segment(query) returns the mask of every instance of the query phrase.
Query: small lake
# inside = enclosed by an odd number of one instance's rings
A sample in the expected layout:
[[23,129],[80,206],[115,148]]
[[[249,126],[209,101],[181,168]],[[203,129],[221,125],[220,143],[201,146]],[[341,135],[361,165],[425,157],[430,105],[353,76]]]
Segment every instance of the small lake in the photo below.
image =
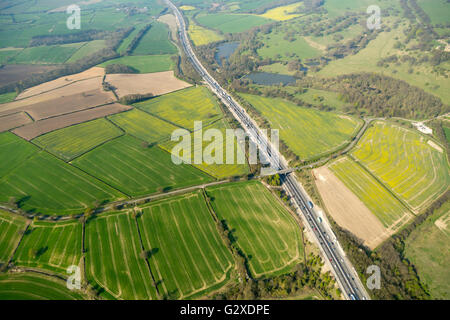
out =
[[215,55],[215,59],[217,63],[221,66],[222,66],[222,60],[225,58],[228,62],[229,57],[234,53],[239,46],[241,44],[238,42],[228,42],[218,45],[216,54]]
[[292,84],[296,82],[296,78],[292,76],[273,73],[261,72],[255,72],[246,76],[245,78],[252,80],[254,84],[261,85],[277,85],[281,83],[284,85],[287,85]]

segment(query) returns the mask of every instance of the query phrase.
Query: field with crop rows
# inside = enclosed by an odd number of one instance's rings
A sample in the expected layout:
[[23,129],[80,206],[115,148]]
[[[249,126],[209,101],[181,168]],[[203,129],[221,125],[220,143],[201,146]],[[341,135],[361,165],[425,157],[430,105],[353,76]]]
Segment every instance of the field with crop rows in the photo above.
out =
[[205,183],[213,179],[200,171],[188,165],[177,165],[173,164],[170,154],[156,146],[150,147],[146,145],[142,145],[142,142],[127,135],[118,138],[105,144],[74,160],[73,164],[112,186],[129,195],[136,196],[153,193],[161,189],[160,191]]
[[234,264],[233,259],[218,231],[217,227],[208,209],[201,191],[161,201],[144,208],[143,213],[138,220],[145,249],[150,252],[149,262],[160,292],[170,298],[186,298],[201,294],[209,289],[218,288],[230,280],[230,273]]
[[398,221],[408,212],[407,208],[399,201],[382,185],[360,166],[348,157],[344,157],[334,162],[330,166],[330,168],[337,177],[354,193],[381,222],[387,229],[392,226]]
[[99,285],[111,296],[118,299],[157,299],[157,294],[146,261],[141,255],[142,249],[139,238],[136,221],[127,213],[121,213],[117,214],[110,214],[97,217],[86,223],[86,269],[87,277],[91,285]]
[[441,147],[418,132],[387,123],[378,122],[368,130],[351,154],[410,206],[417,211],[431,202],[448,189],[450,182],[450,172],[447,158]]
[[67,61],[67,63],[72,63],[77,61],[85,57],[93,54],[105,48],[106,48],[106,41],[104,40],[94,40],[86,43],[77,50]]
[[[226,138],[226,129],[230,129],[225,120],[223,119],[203,128],[204,131],[211,129],[219,130],[222,135],[223,139],[218,141],[223,141],[223,154],[220,153],[220,144],[218,144],[219,150],[211,149],[207,147],[214,142],[203,140],[203,144],[199,145],[194,144],[194,140],[193,133],[189,135],[191,142],[191,162],[193,166],[216,178],[220,179],[247,174],[250,172],[245,157],[243,162],[238,162],[237,155],[238,145],[236,139],[234,142],[225,140]],[[217,156],[217,161],[213,160],[216,163],[208,164],[204,161],[200,164],[194,164],[194,154],[201,149],[202,154],[213,157]],[[165,150],[171,153],[179,142],[175,141],[169,141],[159,145]],[[226,154],[227,150],[231,150],[232,147],[234,151],[234,159],[232,163],[227,164]],[[182,150],[180,152],[179,157],[183,156]]]
[[0,274],[0,300],[81,300],[84,298],[82,294],[76,291],[70,291],[66,286],[65,282],[54,277],[46,276],[41,274],[28,272],[29,273]]
[[[4,158],[10,170],[2,165],[1,169],[5,169],[7,173],[0,178],[0,202],[8,202],[10,197],[14,197],[20,204],[24,210],[30,210],[46,214],[68,214],[82,211],[94,203],[109,200],[117,200],[124,197],[121,193],[111,188],[81,171],[44,152],[33,152],[26,158],[17,157],[30,147],[26,147],[10,154],[6,153],[0,153],[1,164]],[[8,159],[11,155],[20,161],[13,163]]]
[[133,52],[134,55],[139,55],[162,54],[173,54],[177,53],[177,49],[170,41],[168,36],[169,32],[168,28],[165,24],[157,22],[153,22],[151,27],[140,40],[139,43]]
[[129,134],[133,136],[151,143],[170,138],[172,132],[178,128],[165,121],[159,119],[147,113],[140,110],[135,109],[130,111],[117,114],[109,117],[109,119]]
[[82,251],[82,224],[77,221],[70,221],[68,222],[34,222],[29,228],[23,238],[14,256],[14,263],[19,266],[29,267],[50,270],[67,276],[67,267],[74,265],[80,267]]
[[274,98],[268,98],[246,94],[240,94],[241,97],[247,101],[267,119],[271,125],[271,129],[278,129],[280,133],[280,139],[284,141],[290,149],[302,159],[310,159],[331,151],[341,146],[350,141],[351,137],[355,134],[361,123],[357,120],[348,116],[342,116],[332,113],[299,107],[292,103],[282,99]]
[[222,114],[215,97],[211,94],[209,90],[203,87],[193,87],[168,94],[136,104],[134,105],[138,108],[141,109],[189,130],[193,130],[194,126],[194,121],[203,121],[203,127],[208,124],[221,118]]
[[16,167],[26,160],[38,151],[36,147],[19,138],[13,134],[8,132],[0,133],[0,174],[0,179],[10,172]]
[[11,63],[20,64],[24,64],[28,63],[33,64],[54,64],[63,63],[70,59],[70,57],[76,53],[85,43],[75,43],[71,44],[56,46],[48,46],[32,47],[25,49],[22,51],[9,62]]
[[90,150],[103,143],[123,134],[123,132],[104,118],[95,120],[51,132],[32,140],[32,142],[61,158],[66,161],[69,161],[78,156]]
[[18,216],[14,216],[8,212],[0,211],[0,265],[8,262],[12,255],[21,237],[21,232],[25,230],[26,224],[26,220]]
[[260,182],[247,182],[207,188],[207,193],[211,199],[212,205],[220,220],[225,221],[237,244],[247,257],[252,275],[257,278],[265,275],[282,273],[288,271],[296,263],[300,262],[303,258],[303,248],[301,230],[292,216]]

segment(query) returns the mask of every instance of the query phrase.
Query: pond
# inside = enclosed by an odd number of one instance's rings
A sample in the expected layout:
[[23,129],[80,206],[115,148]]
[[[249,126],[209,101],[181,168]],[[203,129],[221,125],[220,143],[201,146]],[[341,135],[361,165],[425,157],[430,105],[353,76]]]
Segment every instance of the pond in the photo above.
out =
[[233,54],[240,44],[239,42],[226,42],[219,45],[218,45],[217,49],[218,49],[215,55],[215,59],[217,63],[221,66],[222,66],[222,60],[225,58],[228,62],[229,57]]
[[284,85],[287,85],[292,84],[296,82],[296,78],[292,76],[273,73],[261,72],[254,72],[244,77],[251,80],[254,84],[261,85],[266,85],[268,86],[273,85],[277,85],[281,83]]

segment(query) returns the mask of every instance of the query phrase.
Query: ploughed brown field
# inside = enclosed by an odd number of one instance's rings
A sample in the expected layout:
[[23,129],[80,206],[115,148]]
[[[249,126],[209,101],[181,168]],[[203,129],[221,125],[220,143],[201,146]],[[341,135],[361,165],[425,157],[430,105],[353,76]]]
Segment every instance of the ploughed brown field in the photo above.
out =
[[[98,89],[93,90],[77,94],[70,95],[22,107],[14,110],[25,111],[36,121],[52,117],[83,110],[113,102],[115,100],[111,94]],[[11,112],[9,111],[5,111],[0,114]]]
[[[6,115],[4,114],[25,110],[30,106],[39,103],[46,102],[50,105],[54,103],[62,105],[72,99],[75,94],[85,94],[95,89],[103,91],[102,86],[102,78],[96,78],[78,81],[66,86],[62,87],[40,94],[32,96],[31,97],[3,104],[0,104],[0,115]],[[115,95],[111,92],[105,92],[105,96],[109,98],[96,105],[108,103],[115,100]]]
[[127,106],[116,103],[106,105],[81,111],[47,119],[31,123],[13,130],[12,132],[21,137],[27,140],[31,140],[41,135],[55,130],[64,128],[73,125],[118,113],[132,109],[132,107]]
[[352,191],[346,187],[344,183],[339,180],[328,167],[324,166],[313,171],[315,177],[315,181],[320,194],[329,213],[339,226],[351,232],[359,238],[364,241],[365,245],[373,249],[383,241],[389,237],[392,232],[384,227],[380,221]]
[[128,95],[135,94],[153,94],[154,96],[158,96],[189,87],[192,85],[177,78],[174,75],[173,71],[167,71],[163,72],[159,72],[146,74],[108,74],[105,81],[116,87],[115,93],[121,98]]
[[3,132],[32,122],[31,118],[28,116],[23,112],[19,112],[17,113],[1,117],[0,118],[0,132]]
[[40,94],[60,88],[74,83],[74,82],[96,78],[101,84],[101,80],[105,72],[103,68],[97,67],[92,68],[80,73],[67,76],[61,77],[55,80],[47,82],[25,90],[17,96],[15,100],[19,100]]

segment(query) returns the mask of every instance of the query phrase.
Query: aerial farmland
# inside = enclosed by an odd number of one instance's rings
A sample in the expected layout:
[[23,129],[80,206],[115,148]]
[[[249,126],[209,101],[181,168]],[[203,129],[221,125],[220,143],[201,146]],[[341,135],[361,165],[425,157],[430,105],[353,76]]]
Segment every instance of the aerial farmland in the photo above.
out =
[[[168,319],[203,311],[193,305],[186,314],[171,301],[220,304],[219,300],[265,301],[270,307],[273,300],[421,300],[448,299],[450,163],[450,53],[450,3],[443,0],[239,0],[235,1],[189,0],[6,0],[0,2],[0,300],[152,300],[156,309],[162,307]],[[381,286],[374,291],[369,270],[378,267]],[[220,311],[206,308],[213,319]],[[289,308],[273,310],[273,317]]]

